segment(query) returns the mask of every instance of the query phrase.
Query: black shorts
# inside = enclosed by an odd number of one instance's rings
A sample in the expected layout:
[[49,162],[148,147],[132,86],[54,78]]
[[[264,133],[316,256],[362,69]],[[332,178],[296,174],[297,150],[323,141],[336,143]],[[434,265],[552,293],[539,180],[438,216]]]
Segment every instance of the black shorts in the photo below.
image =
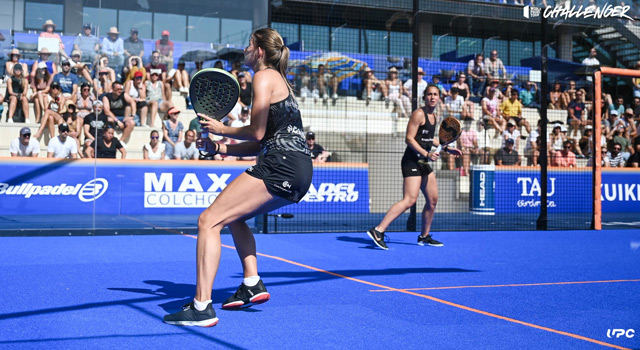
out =
[[246,173],[256,178],[263,180],[270,194],[298,203],[305,196],[311,184],[313,172],[313,165],[310,156],[299,152],[279,152],[275,151],[261,157],[255,165],[246,170]]
[[508,117],[508,120],[513,120],[516,124],[516,126],[520,126],[519,125],[523,118],[519,117]]
[[433,172],[433,170],[427,160],[425,159],[420,160],[417,156],[413,155],[409,155],[405,153],[401,161],[401,166],[403,178],[414,176],[418,176],[422,177],[427,176]]

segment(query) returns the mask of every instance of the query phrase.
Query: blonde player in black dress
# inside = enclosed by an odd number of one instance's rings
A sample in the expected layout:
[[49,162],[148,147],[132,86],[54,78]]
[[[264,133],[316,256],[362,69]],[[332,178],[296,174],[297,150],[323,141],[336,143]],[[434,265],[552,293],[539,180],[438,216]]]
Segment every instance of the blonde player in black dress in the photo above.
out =
[[211,205],[200,215],[198,223],[197,261],[197,281],[195,299],[183,307],[182,311],[164,317],[165,322],[178,325],[211,327],[219,323],[211,303],[212,288],[219,265],[221,251],[220,230],[227,225],[232,234],[237,251],[243,266],[244,280],[234,295],[221,304],[223,309],[234,309],[268,301],[270,296],[258,274],[255,239],[245,220],[261,213],[268,212],[301,200],[310,187],[313,169],[309,149],[306,142],[299,110],[286,77],[289,52],[280,35],[270,27],[255,31],[251,36],[249,45],[245,50],[245,63],[256,72],[253,78],[253,99],[250,125],[242,127],[228,127],[216,120],[205,115],[197,114],[202,118],[201,125],[213,134],[246,141],[242,143],[228,145],[214,143],[209,139],[199,140],[199,146],[205,146],[208,152],[236,156],[246,156],[259,155],[256,165],[249,168],[226,187]]
[[440,157],[439,153],[431,152],[432,146],[438,146],[439,143],[435,136],[437,117],[435,113],[436,107],[440,101],[440,92],[437,86],[429,84],[424,93],[425,106],[414,111],[411,116],[407,126],[405,140],[407,146],[401,162],[402,173],[404,178],[403,187],[403,198],[391,206],[382,221],[375,227],[366,232],[376,245],[381,248],[387,250],[388,248],[384,240],[386,229],[395,219],[415,204],[421,190],[425,197],[426,202],[422,212],[422,231],[417,240],[418,245],[443,246],[441,242],[434,239],[429,233],[438,199],[438,191],[435,173],[428,161],[435,161]]

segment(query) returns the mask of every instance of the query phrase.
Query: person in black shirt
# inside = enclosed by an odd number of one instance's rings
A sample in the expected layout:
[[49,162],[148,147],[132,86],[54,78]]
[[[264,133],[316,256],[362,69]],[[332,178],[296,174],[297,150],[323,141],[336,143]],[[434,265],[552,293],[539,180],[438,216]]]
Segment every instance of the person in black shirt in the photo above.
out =
[[307,145],[311,151],[311,157],[314,163],[322,163],[326,162],[330,160],[331,153],[324,150],[322,146],[316,143],[315,142],[315,134],[312,132],[307,132],[306,137]]
[[107,158],[116,159],[117,151],[120,151],[122,155],[121,159],[125,159],[127,153],[125,149],[118,139],[114,137],[115,131],[113,128],[110,127],[105,130],[103,137],[93,141],[85,150],[85,156],[88,158]]
[[103,111],[103,103],[98,100],[93,103],[94,112],[89,114],[84,118],[83,129],[84,134],[85,138],[85,147],[90,145],[96,138],[100,139],[103,135],[105,129],[110,126],[115,127],[118,121],[114,118],[112,121]]
[[252,84],[247,81],[245,74],[249,74],[241,71],[238,75],[238,81],[240,88],[240,101],[243,107],[247,107],[251,106],[252,102]]
[[505,147],[498,150],[495,157],[495,161],[496,165],[520,165],[520,158],[518,152],[514,148],[515,141],[510,138],[505,141]]

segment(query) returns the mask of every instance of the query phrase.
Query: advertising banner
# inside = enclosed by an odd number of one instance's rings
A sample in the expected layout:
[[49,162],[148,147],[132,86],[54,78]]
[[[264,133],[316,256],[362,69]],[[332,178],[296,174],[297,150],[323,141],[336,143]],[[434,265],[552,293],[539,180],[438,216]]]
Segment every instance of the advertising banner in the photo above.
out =
[[[98,214],[131,215],[198,214],[212,203],[222,190],[234,179],[253,164],[249,162],[199,162],[165,161],[151,162],[98,160],[95,169],[93,160],[68,161],[64,160],[41,160],[5,159],[0,162],[0,209],[4,215],[69,214]],[[327,166],[315,166],[312,186],[299,205],[287,207],[287,212],[342,213],[360,213],[369,211],[368,167],[357,164],[345,167]]]

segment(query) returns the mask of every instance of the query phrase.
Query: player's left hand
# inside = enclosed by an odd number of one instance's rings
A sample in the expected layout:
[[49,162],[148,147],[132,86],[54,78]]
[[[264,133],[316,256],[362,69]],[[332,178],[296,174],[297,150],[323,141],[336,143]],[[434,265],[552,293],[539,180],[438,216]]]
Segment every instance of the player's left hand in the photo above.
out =
[[196,114],[200,118],[199,123],[200,123],[202,128],[205,129],[214,134],[220,134],[224,128],[224,124],[219,121],[204,114],[200,113]]

